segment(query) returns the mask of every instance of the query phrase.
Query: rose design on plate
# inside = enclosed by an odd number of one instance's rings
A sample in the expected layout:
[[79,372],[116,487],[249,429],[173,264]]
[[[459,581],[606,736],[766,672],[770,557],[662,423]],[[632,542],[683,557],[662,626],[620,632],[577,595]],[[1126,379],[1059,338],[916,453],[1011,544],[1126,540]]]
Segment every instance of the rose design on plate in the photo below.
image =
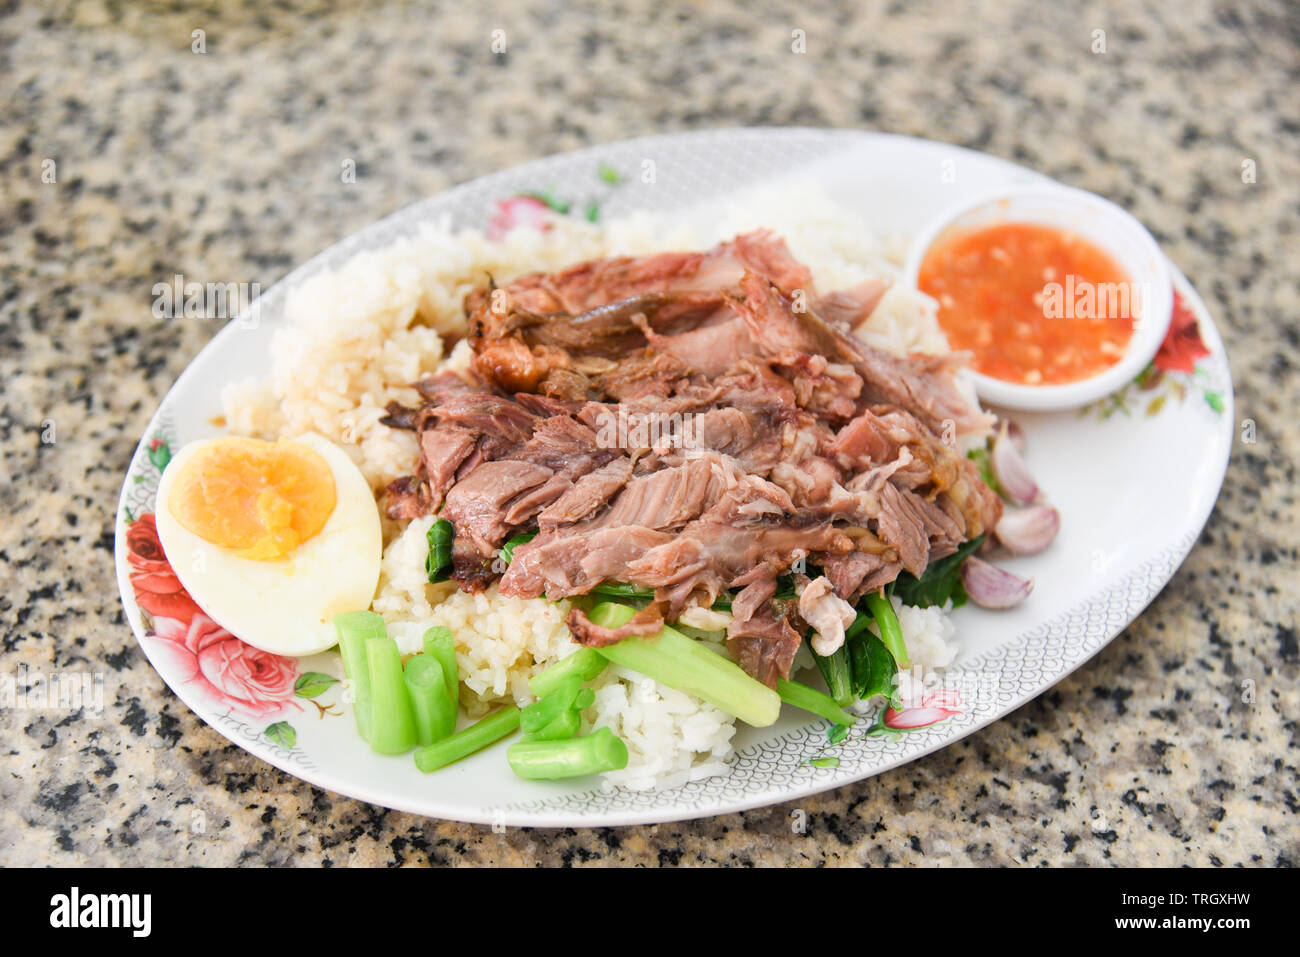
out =
[[205,615],[184,589],[166,557],[158,539],[154,514],[144,513],[128,525],[126,535],[130,579],[137,604],[147,615],[145,625],[150,648],[166,671],[202,697],[208,706],[225,712],[236,711],[253,718],[264,718],[301,705],[293,701],[297,677],[297,660],[261,651],[243,642]]

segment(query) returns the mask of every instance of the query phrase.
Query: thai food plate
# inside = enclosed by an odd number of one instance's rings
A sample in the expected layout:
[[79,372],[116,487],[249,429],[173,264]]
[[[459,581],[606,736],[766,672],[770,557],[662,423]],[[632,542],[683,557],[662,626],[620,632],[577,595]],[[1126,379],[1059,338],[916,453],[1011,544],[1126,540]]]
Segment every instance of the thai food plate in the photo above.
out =
[[607,226],[649,215],[704,235],[713,231],[722,206],[761,195],[799,205],[810,190],[830,200],[840,224],[878,238],[900,267],[912,238],[944,213],[978,196],[1052,182],[1003,160],[939,143],[863,132],[792,129],[739,130],[650,137],[554,156],[478,179],[408,207],[327,250],[280,281],[213,338],[168,392],[140,441],[125,480],[116,521],[116,570],[128,621],[160,678],[213,729],[256,757],[315,786],[375,804],[438,818],[512,826],[610,826],[689,819],[787,801],[856,782],[940,749],[1008,714],[1081,666],[1128,626],[1175,575],[1211,512],[1223,479],[1233,435],[1232,387],[1222,341],[1201,298],[1173,265],[1173,327],[1152,363],[1117,392],[1081,409],[1012,414],[1023,433],[1028,466],[1060,515],[1060,534],[1039,554],[999,558],[1000,567],[1035,583],[1031,595],[1013,608],[992,611],[969,602],[950,612],[956,658],[900,706],[879,700],[859,710],[859,720],[835,741],[828,721],[786,706],[776,723],[759,729],[739,724],[717,772],[642,789],[611,784],[596,777],[551,781],[521,780],[496,746],[430,774],[420,774],[409,758],[376,754],[357,733],[337,651],[294,658],[262,651],[221,627],[186,592],[159,542],[155,514],[160,480],[173,455],[190,443],[226,433],[223,393],[232,383],[273,376],[273,336],[286,327],[286,304],[297,289],[361,256],[420,235],[424,227],[499,231],[511,196],[541,196],[551,213]]

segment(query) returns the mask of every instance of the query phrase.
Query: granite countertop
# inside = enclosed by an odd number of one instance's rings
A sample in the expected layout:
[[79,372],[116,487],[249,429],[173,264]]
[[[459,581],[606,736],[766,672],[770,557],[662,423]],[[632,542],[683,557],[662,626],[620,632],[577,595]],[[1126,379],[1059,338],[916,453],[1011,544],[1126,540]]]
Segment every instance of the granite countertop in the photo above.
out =
[[[1300,126],[1295,111],[1300,23],[1285,2],[1088,5],[1070,12],[1054,4],[974,2],[958,13],[941,4],[746,4],[582,3],[524,0],[466,13],[411,4],[247,4],[190,10],[163,4],[0,4],[0,451],[2,672],[76,670],[105,674],[101,714],[0,709],[6,758],[0,785],[0,861],[6,864],[899,864],[1291,864],[1300,861],[1297,766],[1297,425],[1300,292],[1295,275],[1300,212]],[[1149,226],[1207,299],[1228,344],[1240,418],[1254,420],[1257,441],[1236,444],[1221,499],[1190,558],[1144,615],[1096,658],[1033,703],[943,751],[872,779],[800,802],[808,827],[796,834],[790,804],[687,823],[593,831],[493,830],[394,813],[317,790],[249,756],[200,722],[163,684],[142,656],[121,611],[112,568],[113,508],[128,460],[159,399],[218,325],[151,317],[151,286],[176,274],[269,284],[318,250],[385,214],[461,180],[555,151],[651,132],[739,125],[802,125],[870,128],[941,139],[1009,158],[1123,203]],[[510,52],[490,55],[490,34],[505,29]],[[340,163],[356,160],[357,183],[340,183]],[[807,53],[791,53],[792,30],[805,30]],[[1242,161],[1256,162],[1256,183],[1242,183]],[[1095,30],[1105,30],[1106,52],[1091,53]],[[207,53],[191,52],[200,29]]]

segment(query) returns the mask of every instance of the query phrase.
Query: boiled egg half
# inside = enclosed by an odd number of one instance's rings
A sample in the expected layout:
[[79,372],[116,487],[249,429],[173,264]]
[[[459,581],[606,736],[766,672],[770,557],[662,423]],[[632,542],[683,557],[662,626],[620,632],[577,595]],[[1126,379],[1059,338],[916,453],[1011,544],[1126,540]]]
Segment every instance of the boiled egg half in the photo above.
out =
[[194,442],[183,447],[166,467],[157,492],[156,523],[160,542],[181,584],[204,612],[239,639],[264,651],[289,656],[311,655],[337,643],[331,619],[340,613],[368,609],[379,577],[382,546],[379,512],[367,481],[344,451],[320,436],[309,433],[295,439],[272,442],[230,436]]

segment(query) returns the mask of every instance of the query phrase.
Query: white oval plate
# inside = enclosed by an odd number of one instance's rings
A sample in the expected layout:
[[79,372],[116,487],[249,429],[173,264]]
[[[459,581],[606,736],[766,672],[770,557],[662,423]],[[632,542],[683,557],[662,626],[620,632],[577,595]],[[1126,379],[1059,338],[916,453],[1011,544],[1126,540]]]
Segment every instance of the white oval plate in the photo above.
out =
[[[135,453],[122,493],[117,521],[116,568],[127,617],[150,662],[181,699],[218,732],[259,758],[318,787],[391,808],[442,818],[516,826],[609,826],[687,819],[791,800],[865,778],[938,749],[1004,716],[1084,663],[1125,628],[1168,582],[1196,540],[1221,487],[1232,439],[1232,388],[1222,342],[1202,301],[1175,269],[1184,317],[1207,350],[1182,348],[1162,363],[1192,368],[1147,376],[1084,413],[1022,414],[1032,470],[1064,517],[1061,535],[1045,554],[1006,565],[1037,580],[1033,596],[1015,611],[992,613],[967,605],[953,615],[962,654],[923,708],[860,720],[847,741],[826,751],[826,723],[787,709],[777,726],[738,731],[730,773],[658,792],[603,791],[598,781],[526,782],[513,777],[499,747],[426,777],[409,758],[376,756],[358,739],[337,683],[318,690],[311,673],[340,674],[336,653],[299,660],[263,655],[193,613],[148,534],[158,477],[169,448],[215,434],[221,388],[233,380],[269,373],[269,338],[281,317],[287,289],[365,249],[383,247],[431,219],[449,217],[455,226],[485,226],[495,201],[514,193],[550,189],[571,197],[592,196],[599,163],[634,172],[653,160],[655,183],[632,176],[602,206],[605,219],[639,209],[682,214],[744,188],[784,181],[817,184],[876,234],[913,234],[948,206],[1000,187],[1043,182],[1043,177],[1008,162],[948,145],[903,137],[848,131],[774,129],[716,131],[632,140],[548,158],[473,181],[397,212],[312,259],[262,296],[256,328],[225,327],[184,372],[164,400]],[[812,767],[807,760],[819,754],[838,756],[838,767]]]

